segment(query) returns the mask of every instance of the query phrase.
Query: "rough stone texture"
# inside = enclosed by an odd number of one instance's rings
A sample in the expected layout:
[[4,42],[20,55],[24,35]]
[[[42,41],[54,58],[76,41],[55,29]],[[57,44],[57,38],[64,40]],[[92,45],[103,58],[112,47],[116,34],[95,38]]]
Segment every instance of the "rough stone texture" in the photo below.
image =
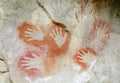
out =
[[[120,33],[120,5],[119,7],[120,1],[118,0],[0,0],[0,83],[120,83],[120,78],[119,80],[120,74]],[[27,41],[26,33],[30,38],[32,33],[29,32],[34,32],[35,28],[44,32],[35,32],[34,36],[36,37],[31,40]],[[33,29],[33,31],[27,32],[23,32],[27,29]],[[30,64],[23,63],[21,62],[26,62]],[[27,65],[28,67],[24,66]],[[44,36],[45,33],[45,38]],[[39,73],[40,70],[40,75]]]
[[2,61],[0,61],[0,71],[2,72],[3,71],[7,71],[6,64]]

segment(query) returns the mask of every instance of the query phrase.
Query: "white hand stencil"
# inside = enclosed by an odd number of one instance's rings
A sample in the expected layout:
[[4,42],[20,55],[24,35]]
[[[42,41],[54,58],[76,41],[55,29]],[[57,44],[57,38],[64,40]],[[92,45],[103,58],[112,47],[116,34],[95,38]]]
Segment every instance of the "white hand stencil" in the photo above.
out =
[[60,47],[65,43],[67,37],[67,33],[64,34],[64,36],[61,28],[60,29],[56,28],[54,29],[53,29],[52,33],[50,35],[55,41],[59,48]]
[[40,68],[42,64],[40,63],[42,63],[40,57],[33,53],[32,54],[33,58],[25,57],[23,58],[26,59],[21,61],[23,64],[20,65],[27,68],[24,69],[28,70],[34,68],[39,69]]
[[84,54],[82,54],[78,52],[78,56],[77,56],[79,59],[79,61],[84,63],[84,62],[90,65],[93,60],[95,60],[95,56],[89,52],[87,53],[86,54],[83,50],[82,52]]
[[40,30],[35,29],[37,30],[30,29],[26,29],[28,30],[24,32],[27,34],[25,36],[29,38],[28,41],[37,40],[43,40],[44,38],[44,33]]

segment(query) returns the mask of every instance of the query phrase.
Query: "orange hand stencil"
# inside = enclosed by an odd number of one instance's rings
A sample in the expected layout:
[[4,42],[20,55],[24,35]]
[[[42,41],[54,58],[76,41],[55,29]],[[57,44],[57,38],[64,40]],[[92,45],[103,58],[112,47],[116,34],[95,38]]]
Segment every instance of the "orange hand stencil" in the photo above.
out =
[[38,27],[32,24],[27,23],[23,23],[18,29],[19,33],[19,38],[21,39],[26,43],[30,45],[38,47],[45,44],[44,40],[46,33],[45,33],[43,28],[42,27]]
[[97,55],[95,51],[91,48],[89,47],[85,47],[87,48],[83,48],[79,50],[74,54],[73,58],[74,62],[81,66],[82,69],[84,70],[88,68],[93,60],[94,60]]
[[64,54],[68,49],[69,44],[71,37],[69,32],[65,30],[65,28],[59,26],[54,24],[51,24],[49,33],[48,34],[45,39],[47,39],[44,41],[46,41],[50,49],[50,51],[56,55]]

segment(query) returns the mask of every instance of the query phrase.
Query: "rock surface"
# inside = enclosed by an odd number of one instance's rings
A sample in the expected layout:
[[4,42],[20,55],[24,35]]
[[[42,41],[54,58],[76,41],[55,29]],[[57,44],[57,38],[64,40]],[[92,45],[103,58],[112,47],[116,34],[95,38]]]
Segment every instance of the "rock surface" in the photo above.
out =
[[120,35],[120,5],[119,7],[120,1],[118,0],[60,0],[0,0],[0,83],[120,83],[120,78],[119,80],[120,74]]

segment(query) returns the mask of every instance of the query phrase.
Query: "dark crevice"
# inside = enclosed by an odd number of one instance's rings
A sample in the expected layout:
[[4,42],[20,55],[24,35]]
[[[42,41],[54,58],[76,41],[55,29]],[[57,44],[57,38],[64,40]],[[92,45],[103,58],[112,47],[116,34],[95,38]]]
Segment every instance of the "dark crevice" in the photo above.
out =
[[4,74],[5,73],[10,72],[8,71],[0,71],[0,73]]
[[79,23],[79,20],[77,14],[75,14],[75,17],[78,23]]
[[53,19],[49,12],[47,10],[39,1],[40,0],[36,0],[36,1],[40,8],[44,9],[43,10],[47,15],[52,22],[53,23],[61,27],[66,28],[66,26],[62,23],[58,22],[54,20]]
[[49,19],[53,20],[50,14],[44,6],[37,0],[36,1],[40,8],[41,7],[42,8],[45,13],[46,13],[49,18]]
[[64,28],[66,28],[66,26],[64,24],[57,22],[53,20],[52,19],[52,23],[56,25],[60,26]]
[[[9,68],[8,64],[3,56],[4,55],[0,55],[3,57],[1,58],[0,59],[0,60],[4,62],[6,66],[7,70],[8,71],[0,71],[0,73],[5,74],[3,73],[8,73],[9,72]],[[10,83],[14,83],[13,82],[12,80],[9,75],[9,79]]]
[[[1,61],[3,61],[5,63],[8,72],[9,72],[9,67],[8,67],[8,64],[4,58],[2,54],[2,58],[0,58]],[[3,59],[2,59],[3,58]]]
[[[7,68],[7,71],[0,71],[1,74],[4,74],[9,72],[9,70],[7,62],[3,59],[0,58],[0,60],[4,62]],[[9,79],[10,83],[14,83],[13,82],[12,80],[9,75]]]
[[4,59],[0,58],[0,60],[4,62]]
[[9,79],[10,83],[14,83],[13,82],[9,76]]

